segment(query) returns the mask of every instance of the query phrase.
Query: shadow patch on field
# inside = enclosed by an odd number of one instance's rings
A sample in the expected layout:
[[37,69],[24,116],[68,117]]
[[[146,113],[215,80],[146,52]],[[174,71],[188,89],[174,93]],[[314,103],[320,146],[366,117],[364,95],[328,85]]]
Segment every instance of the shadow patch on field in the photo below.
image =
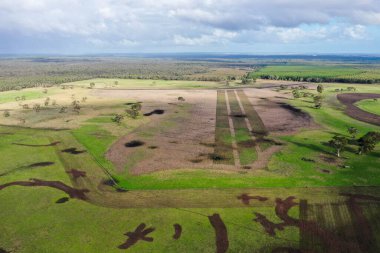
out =
[[68,200],[69,202],[69,198],[68,197],[64,197],[59,199],[54,203],[58,204],[62,204],[67,202]]
[[53,142],[49,144],[44,144],[40,145],[34,144],[29,144],[17,143],[13,143],[11,144],[21,146],[36,147],[42,147],[55,146],[61,143],[59,142],[61,141],[55,141],[57,142]]
[[145,144],[143,141],[135,140],[125,143],[125,147],[130,148],[137,147],[141,146]]
[[153,146],[148,146],[148,149],[157,149],[159,147],[157,146],[151,145]]
[[234,115],[229,115],[236,118],[245,118],[248,116],[244,114],[232,114]]
[[68,153],[76,155],[77,154],[85,153],[87,151],[83,150],[77,150],[77,148],[73,147],[74,148],[70,148],[62,150],[61,152]]
[[174,232],[173,238],[174,240],[178,240],[181,236],[182,232],[182,226],[179,224],[175,224],[173,225],[174,229],[175,233]]
[[208,153],[208,158],[214,161],[221,161],[225,160],[225,157],[222,156],[214,153],[210,153],[209,155]]
[[49,162],[50,161],[46,162],[40,162],[31,164],[26,167],[30,168],[41,167],[46,167],[54,164],[54,162]]
[[165,113],[165,111],[161,109],[156,109],[148,113],[142,114],[145,116],[150,116],[155,114],[157,115],[161,115]]
[[144,103],[141,101],[137,102],[132,102],[124,103],[124,105],[129,105],[127,106],[131,105]]
[[289,111],[295,115],[295,116],[300,117],[307,119],[311,119],[310,115],[305,112],[302,111],[302,110],[295,107],[289,104],[281,102],[276,103],[279,104],[281,108],[283,108]]
[[11,253],[11,251],[6,251],[5,249],[1,248],[0,249],[0,253]]

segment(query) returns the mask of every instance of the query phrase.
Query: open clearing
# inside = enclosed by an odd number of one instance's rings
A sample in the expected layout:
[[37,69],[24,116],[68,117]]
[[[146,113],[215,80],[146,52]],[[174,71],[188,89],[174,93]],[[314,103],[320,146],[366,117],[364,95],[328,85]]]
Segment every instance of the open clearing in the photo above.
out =
[[[378,252],[380,248],[380,169],[380,150],[378,146],[370,153],[358,157],[355,145],[348,145],[341,158],[336,157],[332,148],[325,144],[335,134],[347,135],[347,126],[357,127],[360,136],[369,131],[380,131],[378,126],[353,119],[345,114],[345,105],[338,100],[350,84],[325,84],[323,109],[314,109],[311,97],[292,98],[290,87],[301,85],[296,82],[260,80],[256,88],[210,82],[199,88],[201,82],[106,79],[97,79],[65,84],[63,89],[58,87],[30,89],[0,93],[0,110],[11,114],[0,118],[0,150],[3,157],[0,168],[0,252],[269,252]],[[356,95],[370,93],[380,93],[377,85],[358,85]],[[125,113],[138,103],[142,111],[134,119]],[[316,94],[315,85],[307,85],[305,91]],[[120,122],[115,122],[115,115],[124,115]],[[41,107],[39,111],[32,108],[38,103]],[[95,82],[95,88],[89,89],[90,82]],[[81,109],[74,110],[78,102]],[[25,100],[15,100],[24,95]]]

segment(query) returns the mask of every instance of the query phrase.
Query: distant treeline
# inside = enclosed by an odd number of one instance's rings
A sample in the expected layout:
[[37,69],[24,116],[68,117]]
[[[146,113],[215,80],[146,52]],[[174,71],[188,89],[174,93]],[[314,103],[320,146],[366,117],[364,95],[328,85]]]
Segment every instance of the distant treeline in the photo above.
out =
[[195,62],[181,62],[168,60],[148,59],[107,58],[77,59],[61,59],[57,60],[36,58],[38,59],[4,59],[0,60],[0,91],[12,90],[35,87],[47,87],[60,84],[95,78],[111,78],[136,79],[185,80],[214,81],[220,81],[227,80],[228,75],[223,75],[219,72],[211,71],[215,68],[222,68],[225,66],[219,63]]
[[343,67],[338,65],[326,66],[300,66],[270,66],[259,69],[258,71],[249,73],[248,77],[255,79],[257,78],[275,80],[282,80],[306,82],[326,82],[349,83],[361,83],[365,84],[380,83],[380,68],[369,68],[345,66]]

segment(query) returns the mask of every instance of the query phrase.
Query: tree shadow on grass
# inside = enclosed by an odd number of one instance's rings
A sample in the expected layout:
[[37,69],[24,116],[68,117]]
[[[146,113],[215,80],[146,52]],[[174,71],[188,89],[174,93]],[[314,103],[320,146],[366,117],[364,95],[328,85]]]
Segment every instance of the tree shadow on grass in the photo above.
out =
[[295,141],[288,141],[288,142],[298,146],[301,147],[318,152],[322,152],[325,153],[330,154],[332,153],[325,149],[324,149],[317,145],[308,143],[303,143]]

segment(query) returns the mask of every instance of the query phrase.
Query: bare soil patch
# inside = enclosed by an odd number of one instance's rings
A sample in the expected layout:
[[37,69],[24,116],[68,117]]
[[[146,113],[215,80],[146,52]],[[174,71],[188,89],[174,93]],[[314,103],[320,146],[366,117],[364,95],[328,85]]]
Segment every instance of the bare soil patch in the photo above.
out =
[[87,189],[76,189],[63,183],[64,182],[56,181],[48,181],[37,179],[30,179],[30,181],[16,181],[0,185],[0,190],[4,190],[3,189],[8,187],[17,185],[20,186],[33,187],[44,186],[54,188],[62,191],[66,193],[71,197],[69,198],[74,198],[82,200],[87,200],[87,197],[85,193],[87,193],[90,191]]
[[[133,158],[135,154],[139,154],[138,160],[128,167],[128,172],[132,174],[141,174],[155,171],[172,169],[195,168],[205,169],[213,166],[212,160],[207,157],[202,158],[202,161],[192,162],[199,158],[199,153],[209,154],[214,152],[214,147],[210,146],[214,143],[216,102],[216,90],[157,90],[153,92],[148,90],[111,91],[101,91],[103,96],[112,96],[129,98],[135,100],[144,102],[143,111],[153,112],[158,107],[166,112],[160,117],[151,117],[149,122],[130,134],[121,138],[113,144],[107,152],[106,156],[115,166],[119,172],[125,172],[125,167]],[[140,146],[133,148],[125,148],[124,144],[132,140],[138,140],[144,142],[145,146]],[[179,96],[186,97],[186,102],[180,104],[174,105]],[[211,143],[209,147],[201,144],[200,143]]]
[[153,242],[154,239],[152,237],[148,237],[147,235],[155,230],[155,228],[151,227],[150,228],[146,228],[146,224],[145,223],[141,223],[133,232],[126,232],[124,235],[128,236],[128,238],[125,243],[122,244],[117,247],[120,249],[127,249],[134,245],[135,244],[140,240],[149,242]]
[[364,99],[369,99],[380,98],[380,94],[368,93],[345,93],[343,94],[339,94],[338,93],[337,98],[340,102],[346,106],[345,113],[349,116],[360,121],[380,126],[380,116],[363,110],[354,105],[357,102]]
[[175,233],[174,232],[173,238],[174,240],[178,240],[181,236],[182,232],[182,226],[179,224],[175,224],[173,225],[174,229]]
[[71,171],[67,171],[68,174],[72,174],[71,175],[73,178],[75,180],[81,177],[86,177],[86,173],[87,172],[74,169],[69,170]]
[[227,229],[224,223],[219,214],[213,214],[212,216],[208,216],[209,220],[215,231],[216,239],[216,246],[217,250],[215,251],[218,253],[223,253],[227,252],[229,245],[229,243]]
[[316,126],[312,119],[310,115],[286,103],[286,98],[278,96],[278,92],[273,91],[269,89],[245,89],[244,91],[250,101],[254,107],[258,114],[262,120],[267,130],[273,135],[277,135],[292,134],[296,132],[302,128],[315,128]]
[[240,200],[246,205],[249,205],[250,204],[250,200],[257,200],[261,202],[269,200],[268,199],[267,197],[257,196],[249,196],[248,194],[244,193],[242,194],[236,198]]

